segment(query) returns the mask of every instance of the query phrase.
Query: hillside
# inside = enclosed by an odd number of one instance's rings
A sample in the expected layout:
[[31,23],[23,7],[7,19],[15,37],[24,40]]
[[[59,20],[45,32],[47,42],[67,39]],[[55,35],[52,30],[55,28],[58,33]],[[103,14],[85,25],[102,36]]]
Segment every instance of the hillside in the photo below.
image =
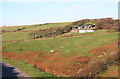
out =
[[[90,64],[90,63],[94,61],[97,62],[103,59],[107,62],[101,62],[105,64],[100,67],[100,69],[106,64],[108,65],[106,67],[105,65],[106,74],[107,72],[107,67],[108,69],[114,65],[117,65],[116,62],[117,61],[115,57],[118,49],[117,45],[118,43],[118,34],[119,32],[113,29],[109,28],[96,29],[95,32],[81,33],[72,33],[70,28],[75,26],[77,25],[82,26],[80,25],[95,24],[95,25],[101,20],[96,20],[94,19],[89,21],[87,20],[82,20],[74,22],[56,23],[51,23],[32,25],[25,26],[11,27],[3,27],[2,40],[2,51],[3,61],[11,64],[19,68],[27,73],[31,76],[33,77],[37,76],[52,77],[72,77],[76,76],[81,77],[81,76],[94,77],[92,73],[97,74],[90,70],[91,71],[87,73],[83,70],[86,69],[90,69],[88,68]],[[42,38],[37,38],[33,39],[30,35],[31,33],[39,36],[42,32],[45,34]],[[50,29],[51,28],[55,28],[55,31],[57,30],[57,32],[54,32],[48,30]],[[112,62],[111,64],[111,62],[107,60],[107,56],[109,59],[110,55]],[[103,74],[104,69],[100,70],[98,70],[99,74],[101,72]],[[81,72],[86,73],[85,75],[82,75]],[[115,54],[115,56],[112,56],[111,55],[111,53]],[[52,36],[47,37],[50,33],[51,35]],[[104,76],[102,75],[98,75],[102,77]],[[48,31],[47,32],[45,32],[47,29]],[[20,64],[21,65],[23,66],[21,68]],[[62,30],[58,30],[58,29],[60,29]]]

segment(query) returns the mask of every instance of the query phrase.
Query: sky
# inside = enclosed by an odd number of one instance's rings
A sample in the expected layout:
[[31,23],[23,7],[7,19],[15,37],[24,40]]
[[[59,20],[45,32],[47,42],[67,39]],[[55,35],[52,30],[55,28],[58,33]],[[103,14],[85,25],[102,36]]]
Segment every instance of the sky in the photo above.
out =
[[111,17],[115,19],[119,18],[118,17],[118,4],[117,0],[113,2],[112,0],[110,1],[105,1],[107,2],[101,1],[102,2],[97,1],[93,1],[91,2],[86,0],[84,1],[74,1],[70,0],[52,1],[39,1],[41,0],[34,2],[36,1],[28,0],[32,2],[25,1],[27,2],[21,0],[19,3],[19,1],[11,0],[11,2],[6,0],[5,0],[0,3],[0,14],[1,20],[0,26],[6,25],[7,26],[27,25],[34,24],[48,23],[59,22],[68,22],[75,21],[83,19],[89,19],[104,18]]

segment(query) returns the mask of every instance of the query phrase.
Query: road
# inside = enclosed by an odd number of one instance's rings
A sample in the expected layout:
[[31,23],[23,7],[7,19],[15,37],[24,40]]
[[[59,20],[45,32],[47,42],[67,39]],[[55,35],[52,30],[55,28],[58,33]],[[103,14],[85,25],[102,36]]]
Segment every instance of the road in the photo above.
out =
[[0,63],[1,65],[2,63],[2,78],[11,77],[17,78],[22,77],[29,77],[27,74],[18,69],[7,63],[1,62]]

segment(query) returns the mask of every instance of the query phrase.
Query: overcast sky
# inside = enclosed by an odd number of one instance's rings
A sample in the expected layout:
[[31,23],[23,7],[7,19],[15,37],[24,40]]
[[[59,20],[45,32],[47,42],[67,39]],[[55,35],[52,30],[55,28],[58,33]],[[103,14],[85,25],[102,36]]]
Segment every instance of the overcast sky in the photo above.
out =
[[9,0],[9,3],[7,0],[1,1],[1,7],[0,5],[1,11],[1,22],[0,24],[3,25],[21,25],[32,24],[36,24],[52,22],[66,22],[79,20],[88,18],[86,19],[102,18],[111,17],[117,19],[118,17],[118,1],[116,0],[113,3],[113,0],[106,0],[105,2],[101,0],[102,1],[97,1],[93,0],[92,2],[87,0],[83,1],[71,0],[58,0],[54,1],[48,0],[40,0],[32,1],[34,0],[29,0],[29,3],[28,0],[24,1],[22,0],[20,2],[13,0]]

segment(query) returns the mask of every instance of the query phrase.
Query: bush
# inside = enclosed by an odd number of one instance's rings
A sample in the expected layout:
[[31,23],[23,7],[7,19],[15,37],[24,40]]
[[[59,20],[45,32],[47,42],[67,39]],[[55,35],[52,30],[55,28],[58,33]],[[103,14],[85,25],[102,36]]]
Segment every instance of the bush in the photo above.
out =
[[[48,29],[44,29],[36,31],[30,33],[29,36],[33,39],[35,39],[45,37],[50,37],[58,35],[69,32],[71,29],[72,31],[72,27],[77,26],[83,26],[84,24],[90,22],[88,21],[92,21],[96,22],[96,23],[95,27],[96,25],[95,30],[102,29],[107,29],[109,33],[110,32],[114,30],[115,31],[120,31],[120,21],[118,20],[114,20],[111,18],[103,18],[101,19],[92,19],[94,20],[85,19],[74,22],[71,24],[67,25],[63,27],[56,27],[52,28],[54,27]],[[45,25],[50,24],[48,23],[44,23],[46,24],[42,24]],[[18,29],[18,31],[21,30],[23,29]]]
[[48,29],[44,29],[36,31],[30,33],[29,36],[33,39],[35,39],[45,37],[50,37],[58,35],[69,32],[72,28],[72,25],[68,25],[64,27],[59,27],[53,28],[53,27]]
[[120,26],[119,28],[120,24],[120,21],[118,20],[114,20],[111,18],[104,18],[100,19],[97,23],[96,21],[96,27],[99,29],[105,29],[109,30],[120,31]]
[[80,69],[76,75],[74,76],[77,77],[95,77],[95,75],[107,69],[107,66],[109,66],[113,64],[118,65],[119,58],[118,57],[118,52],[116,52],[108,56],[101,60],[94,61],[90,62],[89,63],[85,69]]
[[81,26],[90,21],[89,19],[84,19],[82,20],[78,20],[80,21],[73,22],[73,25],[77,26]]

